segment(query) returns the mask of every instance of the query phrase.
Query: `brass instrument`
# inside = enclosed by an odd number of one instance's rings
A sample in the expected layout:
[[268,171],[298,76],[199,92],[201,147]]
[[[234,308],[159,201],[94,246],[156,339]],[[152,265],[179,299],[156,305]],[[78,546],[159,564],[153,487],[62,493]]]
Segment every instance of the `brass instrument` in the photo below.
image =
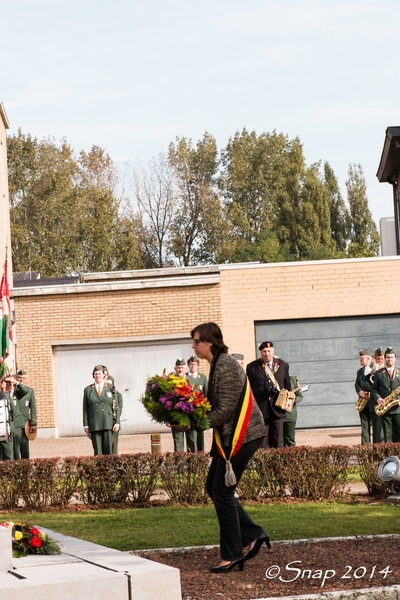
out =
[[367,392],[366,391],[367,396],[363,398],[360,397],[359,396],[355,405],[355,409],[359,412],[361,412],[365,407],[369,401],[370,397],[369,393]]
[[378,416],[382,416],[384,414],[394,406],[400,404],[400,384],[384,399],[384,405],[378,404],[375,407],[375,412]]

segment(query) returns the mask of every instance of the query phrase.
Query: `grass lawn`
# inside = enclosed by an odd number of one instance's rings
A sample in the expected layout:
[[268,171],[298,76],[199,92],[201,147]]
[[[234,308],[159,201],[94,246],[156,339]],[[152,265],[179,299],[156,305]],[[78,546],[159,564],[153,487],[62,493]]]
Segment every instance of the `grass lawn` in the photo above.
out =
[[[206,545],[219,544],[218,524],[213,506],[203,507],[159,507],[132,509],[112,509],[53,512],[1,513],[1,521],[22,521],[120,550]],[[301,539],[301,538],[347,536],[351,535],[399,533],[400,527],[400,507],[383,503],[371,504],[362,504],[335,502],[252,505],[246,507],[253,519],[268,532],[272,540]]]

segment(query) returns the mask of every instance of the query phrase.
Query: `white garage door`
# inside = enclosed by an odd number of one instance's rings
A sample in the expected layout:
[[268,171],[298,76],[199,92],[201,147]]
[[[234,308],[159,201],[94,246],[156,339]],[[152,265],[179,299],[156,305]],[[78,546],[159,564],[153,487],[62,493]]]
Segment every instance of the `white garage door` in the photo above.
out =
[[400,314],[380,316],[294,320],[276,322],[259,322],[255,324],[257,348],[262,341],[273,340],[276,355],[288,362],[290,366],[290,374],[298,376],[301,385],[310,384],[310,388],[299,405],[297,427],[302,428],[341,427],[360,425],[359,416],[354,407],[357,398],[354,387],[359,361],[359,350],[367,348],[373,351],[380,346],[393,347],[400,353]]
[[183,340],[142,342],[135,344],[114,344],[75,346],[57,346],[53,347],[54,355],[56,402],[56,421],[60,437],[83,435],[82,414],[82,400],[84,387],[93,383],[92,372],[95,365],[99,364],[106,365],[115,380],[116,386],[123,396],[123,407],[121,429],[123,433],[143,433],[159,431],[165,427],[152,423],[139,400],[144,391],[146,378],[155,374],[162,374],[164,368],[169,372],[173,370],[176,359],[184,357],[186,361],[192,354],[191,341],[187,338]]

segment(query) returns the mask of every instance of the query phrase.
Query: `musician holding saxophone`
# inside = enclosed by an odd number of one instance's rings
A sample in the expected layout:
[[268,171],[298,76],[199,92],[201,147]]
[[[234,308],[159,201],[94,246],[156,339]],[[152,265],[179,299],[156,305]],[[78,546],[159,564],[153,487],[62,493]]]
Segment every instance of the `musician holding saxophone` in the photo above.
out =
[[385,442],[400,442],[400,369],[396,369],[396,353],[393,347],[388,347],[385,351],[385,362],[386,366],[382,369],[376,372],[371,392],[371,397],[377,404],[375,411],[377,414],[382,416],[382,424]]
[[[373,352],[366,349],[359,351],[361,369],[358,369],[355,384],[355,389],[359,398],[356,404],[356,410],[358,410],[360,415],[361,429],[361,443],[363,444],[371,442],[371,436],[370,431],[373,426],[372,413],[370,413],[369,405],[370,401],[370,394],[372,387],[372,382],[370,376],[372,369],[371,365],[373,361]],[[376,418],[378,417],[373,413]]]

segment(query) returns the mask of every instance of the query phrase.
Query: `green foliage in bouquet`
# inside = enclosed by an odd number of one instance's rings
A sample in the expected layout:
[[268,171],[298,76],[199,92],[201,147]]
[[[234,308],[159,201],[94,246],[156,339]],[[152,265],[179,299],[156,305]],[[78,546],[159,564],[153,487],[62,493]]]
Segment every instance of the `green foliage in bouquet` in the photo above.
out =
[[168,422],[185,428],[203,430],[210,428],[210,424],[207,414],[211,409],[211,405],[207,400],[202,391],[196,389],[196,386],[190,385],[187,378],[178,376],[174,373],[164,374],[162,376],[156,375],[147,379],[145,394],[140,398],[146,410],[150,415],[153,421],[160,423]]
[[30,554],[50,555],[55,554],[61,554],[60,548],[57,542],[52,539],[35,527],[22,523],[7,522],[0,524],[1,527],[6,527],[12,530],[12,551],[13,557],[17,558],[24,557]]

